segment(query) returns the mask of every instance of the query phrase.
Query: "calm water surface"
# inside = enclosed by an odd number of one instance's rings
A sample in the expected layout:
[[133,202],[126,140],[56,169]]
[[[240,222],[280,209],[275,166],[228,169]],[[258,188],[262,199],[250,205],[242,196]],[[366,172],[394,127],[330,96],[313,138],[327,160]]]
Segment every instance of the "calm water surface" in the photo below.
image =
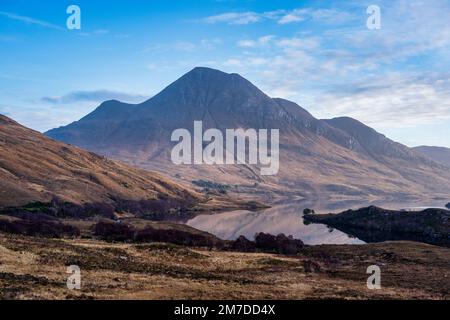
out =
[[[271,208],[259,212],[243,211],[234,211],[211,215],[200,215],[188,221],[187,224],[197,229],[211,233],[222,239],[229,240],[233,240],[243,235],[249,239],[253,239],[256,233],[263,232],[276,235],[282,233],[293,236],[310,245],[331,244],[364,244],[364,242],[335,229],[329,229],[326,225],[316,224],[305,225],[303,221],[303,209],[308,207],[316,209],[318,213],[339,212],[349,209],[355,209],[372,205],[365,203],[349,202],[329,203],[325,205],[321,205],[317,203],[309,203],[304,202],[291,203],[275,205]],[[416,204],[371,203],[374,205],[391,209],[419,210],[431,207],[442,207],[442,205],[421,206]]]
[[253,239],[256,233],[263,232],[276,235],[282,233],[293,236],[298,239],[300,239],[307,244],[315,245],[322,244],[363,244],[364,242],[358,239],[350,237],[341,231],[329,229],[326,225],[315,224],[305,225],[303,222],[303,209],[296,205],[286,204],[288,205],[278,205],[266,210],[258,212],[244,211],[245,210],[228,212],[212,215],[201,215],[194,218],[186,223],[191,227],[211,233],[222,239],[229,240],[233,240],[243,235],[249,239]]

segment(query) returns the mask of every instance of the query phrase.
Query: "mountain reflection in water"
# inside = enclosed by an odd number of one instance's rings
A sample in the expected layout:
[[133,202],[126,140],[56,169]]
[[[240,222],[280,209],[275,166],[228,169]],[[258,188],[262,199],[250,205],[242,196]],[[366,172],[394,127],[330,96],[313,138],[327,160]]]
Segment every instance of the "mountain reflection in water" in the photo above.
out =
[[211,215],[200,215],[188,221],[187,224],[197,229],[211,233],[222,239],[231,240],[235,239],[242,235],[252,240],[256,233],[263,232],[276,235],[282,233],[286,235],[291,235],[307,244],[313,245],[326,244],[365,244],[360,239],[353,238],[338,230],[330,229],[326,225],[315,224],[305,225],[303,221],[303,209],[306,207],[295,204],[285,204],[275,206],[269,209],[259,212],[243,211],[234,211]]

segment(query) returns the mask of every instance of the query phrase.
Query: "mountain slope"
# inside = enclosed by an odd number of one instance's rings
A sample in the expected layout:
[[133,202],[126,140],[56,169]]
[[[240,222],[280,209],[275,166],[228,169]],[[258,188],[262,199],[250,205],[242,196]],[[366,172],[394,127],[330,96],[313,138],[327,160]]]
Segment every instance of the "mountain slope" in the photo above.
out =
[[438,163],[445,165],[449,167],[450,167],[450,148],[441,147],[425,146],[420,146],[418,147],[414,147],[413,150],[426,156]]
[[119,162],[112,161],[87,151],[52,140],[39,133],[24,127],[4,116],[0,115],[0,207],[22,205],[36,201],[48,201],[55,197],[74,203],[104,202],[109,203],[115,198],[127,200],[151,200],[159,198],[175,199],[187,202],[194,202],[199,200],[199,195],[155,173],[132,168]]
[[373,129],[354,119],[347,117],[341,117],[328,120],[323,120],[328,124],[345,132],[354,139],[353,146],[356,142],[362,147],[362,151],[367,153],[370,157],[380,160],[382,159],[379,157],[390,157],[403,159],[405,160],[418,161],[426,163],[427,159],[406,146],[391,140]]
[[[265,196],[286,195],[309,198],[352,197],[360,199],[387,198],[400,199],[447,196],[450,192],[450,173],[442,166],[422,155],[381,135],[374,130],[351,118],[319,120],[295,103],[282,99],[272,99],[241,76],[206,68],[195,68],[152,98],[140,104],[130,105],[114,101],[106,102],[86,117],[67,126],[46,132],[50,137],[90,149],[96,152],[126,161],[136,166],[170,173],[187,181],[203,178],[236,186],[236,191],[247,193],[259,192]],[[204,129],[215,128],[223,130],[230,128],[280,129],[280,170],[278,175],[266,177],[259,174],[258,166],[243,165],[221,166],[174,166],[170,160],[170,152],[174,144],[170,142],[171,133],[178,128],[192,129],[195,120],[203,120]]]

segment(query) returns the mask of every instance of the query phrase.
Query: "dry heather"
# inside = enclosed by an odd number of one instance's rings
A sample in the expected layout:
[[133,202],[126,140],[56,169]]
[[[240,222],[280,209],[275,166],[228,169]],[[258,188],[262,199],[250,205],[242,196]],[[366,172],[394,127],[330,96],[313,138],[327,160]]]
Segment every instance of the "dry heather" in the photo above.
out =
[[[144,244],[112,244],[91,240],[52,240],[0,234],[0,298],[7,299],[324,299],[328,298],[351,299],[450,299],[450,249],[415,243],[402,242],[360,246],[328,246],[306,247],[298,256],[287,256],[256,253],[240,253],[193,249],[160,243]],[[374,263],[382,268],[382,290],[371,291],[366,288],[366,268]],[[82,288],[79,292],[66,289],[66,267],[70,265],[79,265],[82,273]]]

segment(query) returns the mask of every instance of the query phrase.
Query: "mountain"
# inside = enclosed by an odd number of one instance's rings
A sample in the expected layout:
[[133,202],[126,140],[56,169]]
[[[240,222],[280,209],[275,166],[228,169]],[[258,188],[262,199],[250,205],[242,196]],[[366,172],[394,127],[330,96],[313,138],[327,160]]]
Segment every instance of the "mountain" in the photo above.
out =
[[427,146],[420,146],[418,147],[414,147],[413,149],[417,152],[422,154],[439,163],[447,166],[450,167],[450,148],[441,147]]
[[201,199],[198,194],[153,172],[132,168],[119,162],[109,160],[95,154],[48,138],[40,133],[24,127],[0,114],[0,207],[25,205],[35,201],[47,202],[56,197],[62,200],[76,204],[87,203],[111,203],[112,199],[135,200],[154,200],[160,198],[176,200],[183,202],[197,202]]
[[[272,198],[280,195],[313,199],[342,198],[407,200],[412,198],[437,197],[447,197],[450,192],[450,174],[446,168],[425,156],[389,139],[354,119],[344,118],[321,120],[314,118],[310,113],[293,102],[278,98],[272,99],[239,74],[229,74],[209,68],[195,68],[170,85],[154,97],[140,104],[132,105],[114,101],[104,102],[94,111],[80,120],[64,127],[54,129],[46,133],[50,137],[88,149],[104,155],[125,161],[135,166],[164,172],[187,182],[199,179],[204,179],[233,186],[232,190],[244,194],[260,195],[266,198]],[[257,165],[227,165],[215,166],[173,165],[170,159],[170,151],[175,144],[169,140],[174,129],[183,128],[191,130],[195,120],[202,120],[204,129],[215,128],[222,130],[234,128],[280,129],[280,170],[276,176],[261,176]]]

